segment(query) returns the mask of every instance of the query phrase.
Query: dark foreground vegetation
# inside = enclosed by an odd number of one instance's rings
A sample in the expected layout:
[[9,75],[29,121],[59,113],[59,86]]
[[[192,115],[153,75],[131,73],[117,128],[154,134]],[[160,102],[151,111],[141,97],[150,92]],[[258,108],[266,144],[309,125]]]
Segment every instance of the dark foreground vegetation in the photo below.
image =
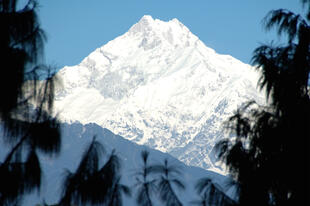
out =
[[[284,45],[262,45],[254,51],[253,62],[261,74],[259,87],[266,92],[267,104],[262,106],[252,102],[245,103],[225,124],[227,129],[235,134],[236,138],[223,140],[217,144],[218,157],[226,164],[233,179],[230,183],[238,189],[236,202],[227,197],[210,179],[202,179],[195,184],[201,200],[193,200],[192,204],[201,205],[293,205],[309,205],[310,165],[310,115],[309,82],[310,58],[309,52],[310,38],[310,0],[301,0],[306,12],[305,17],[286,10],[271,11],[264,20],[266,29],[276,28],[279,35],[284,35],[287,40]],[[17,0],[0,0],[0,57],[1,71],[0,90],[2,97],[0,103],[0,120],[5,132],[1,135],[1,142],[8,149],[1,152],[0,167],[0,205],[21,205],[23,197],[39,190],[41,186],[41,169],[39,155],[57,156],[61,149],[61,138],[58,119],[52,116],[54,90],[57,80],[51,68],[42,64],[42,58],[45,35],[41,29],[36,15],[37,1],[29,0],[22,9],[16,10]],[[112,152],[107,161],[102,165],[98,164],[104,150],[95,137],[83,155],[76,171],[67,171],[64,181],[63,192],[58,205],[122,205],[122,195],[131,195],[133,191],[121,183],[120,162],[116,154]],[[149,155],[145,150],[141,155],[142,167],[136,172],[135,197],[138,205],[153,205],[152,199],[154,194],[163,205],[182,205],[175,190],[182,190],[186,187],[180,179],[181,171],[167,160],[161,165],[150,165],[148,161]],[[44,76],[45,82],[40,81]]]
[[224,140],[218,144],[219,156],[225,162],[234,178],[239,189],[239,205],[310,205],[309,199],[310,183],[310,110],[309,87],[310,55],[309,51],[310,41],[310,4],[309,0],[302,0],[306,10],[306,18],[286,10],[279,10],[271,11],[264,19],[265,28],[269,30],[275,26],[279,35],[284,35],[287,40],[286,44],[280,45],[263,45],[254,50],[253,62],[261,74],[259,85],[260,89],[264,90],[268,101],[266,106],[258,105],[254,102],[250,102],[239,108],[235,115],[228,120],[227,127],[237,135],[235,140]]

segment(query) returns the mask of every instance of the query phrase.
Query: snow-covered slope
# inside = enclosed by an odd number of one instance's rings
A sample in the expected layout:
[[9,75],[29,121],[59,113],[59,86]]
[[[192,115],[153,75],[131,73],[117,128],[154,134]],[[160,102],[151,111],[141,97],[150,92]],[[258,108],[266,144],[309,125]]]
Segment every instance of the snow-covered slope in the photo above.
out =
[[253,68],[228,55],[219,55],[212,49],[207,47],[185,26],[176,19],[166,22],[154,19],[150,16],[144,16],[139,22],[131,27],[129,31],[95,50],[78,65],[64,68],[59,71],[59,75],[63,80],[63,88],[57,90],[55,105],[60,116],[63,120],[70,121],[78,120],[84,124],[94,122],[136,143],[147,145],[158,150],[169,153],[187,164],[212,169],[216,169],[210,154],[214,145],[224,135],[222,124],[243,101],[255,99],[261,103],[263,97],[257,93],[256,84],[258,77]]

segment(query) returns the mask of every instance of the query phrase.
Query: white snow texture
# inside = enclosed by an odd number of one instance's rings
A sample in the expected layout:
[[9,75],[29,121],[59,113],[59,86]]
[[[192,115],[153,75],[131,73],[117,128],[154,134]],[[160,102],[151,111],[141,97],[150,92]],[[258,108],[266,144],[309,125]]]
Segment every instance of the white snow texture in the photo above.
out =
[[187,164],[221,172],[212,155],[212,149],[215,143],[225,136],[222,123],[244,102],[253,99],[259,102],[263,102],[263,96],[256,89],[258,76],[254,68],[228,55],[217,54],[213,49],[209,48],[185,26],[176,19],[166,22],[151,17],[146,15],[136,24],[131,27],[129,31],[95,50],[78,65],[62,68],[58,74],[63,80],[63,87],[57,90],[55,106],[62,120],[71,122],[78,121],[84,124],[93,122],[136,143],[146,145],[163,152],[167,152]]

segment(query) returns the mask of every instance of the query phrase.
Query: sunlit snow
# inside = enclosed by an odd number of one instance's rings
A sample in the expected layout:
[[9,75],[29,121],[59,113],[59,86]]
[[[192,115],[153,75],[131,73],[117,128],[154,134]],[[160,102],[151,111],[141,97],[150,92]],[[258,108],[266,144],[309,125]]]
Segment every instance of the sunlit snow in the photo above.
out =
[[57,91],[55,104],[62,120],[73,121],[77,120],[83,123],[89,123],[94,122],[126,138],[139,144],[144,144],[161,151],[169,153],[187,164],[217,170],[214,160],[210,154],[215,143],[224,136],[222,124],[237,108],[242,102],[254,99],[259,102],[263,102],[263,96],[256,91],[258,75],[250,65],[245,64],[230,56],[217,54],[213,49],[207,47],[185,26],[176,19],[166,22],[145,15],[139,22],[131,27],[129,31],[95,50],[78,65],[70,67],[65,67],[58,73],[63,80],[63,87]]

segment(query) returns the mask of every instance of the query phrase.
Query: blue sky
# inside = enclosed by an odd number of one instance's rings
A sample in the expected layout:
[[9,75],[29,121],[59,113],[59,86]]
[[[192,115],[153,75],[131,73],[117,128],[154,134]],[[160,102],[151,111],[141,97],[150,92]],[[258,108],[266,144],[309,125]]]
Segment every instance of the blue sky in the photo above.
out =
[[105,44],[109,41],[124,33],[145,14],[165,21],[176,18],[184,24],[208,46],[214,49],[219,53],[224,54],[229,54],[245,63],[249,63],[254,49],[262,43],[270,42],[277,39],[274,31],[267,33],[263,28],[261,22],[264,16],[272,9],[285,8],[299,13],[303,11],[299,0],[183,0],[87,0],[40,0],[39,16],[41,25],[47,34],[48,40],[45,46],[45,52],[46,62],[57,67],[62,67],[66,65],[75,65],[81,62],[83,58],[95,49]]

